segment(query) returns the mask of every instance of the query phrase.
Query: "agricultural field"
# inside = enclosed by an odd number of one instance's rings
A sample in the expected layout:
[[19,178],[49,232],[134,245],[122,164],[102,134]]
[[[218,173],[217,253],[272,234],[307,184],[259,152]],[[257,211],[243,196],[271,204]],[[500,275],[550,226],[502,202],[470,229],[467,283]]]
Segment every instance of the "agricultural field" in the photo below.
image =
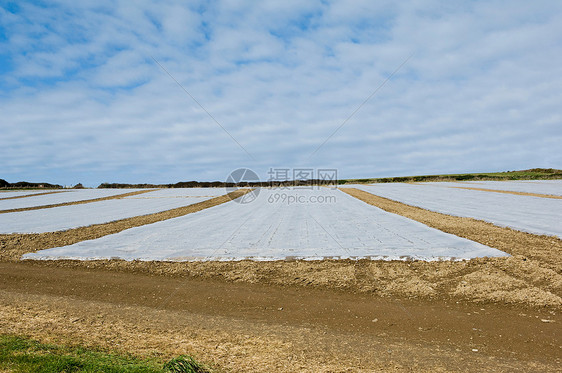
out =
[[505,191],[556,196],[562,196],[562,180],[544,180],[540,181],[534,180],[521,180],[517,181],[477,181],[455,182],[437,182],[419,183],[438,186],[445,186],[461,188],[490,189],[490,190]]
[[[494,224],[541,235],[554,235],[562,238],[562,199],[550,198],[546,195],[540,196],[532,196],[476,190],[476,185],[466,187],[461,183],[453,186],[449,184],[404,183],[394,184],[356,185],[355,187],[379,196],[410,205],[445,214],[487,221]],[[537,190],[547,190],[558,194],[551,185],[539,186]],[[562,189],[562,183],[553,186],[558,187],[558,191]]]
[[[118,196],[128,192],[135,192],[140,190],[130,190],[92,189],[86,189],[82,190],[59,190],[45,191],[35,194],[42,194],[35,196],[28,191],[16,192],[5,192],[12,194],[17,193],[22,196],[26,196],[26,198],[14,198],[0,199],[0,211],[48,206],[98,199]],[[2,193],[0,197],[4,195]]]
[[18,191],[0,190],[0,200],[11,199],[26,197],[35,194],[52,193],[56,191],[50,191],[36,190]]
[[176,261],[203,260],[276,260],[299,259],[313,260],[332,259],[359,259],[410,260],[468,259],[487,256],[492,257],[508,255],[500,251],[426,226],[422,224],[372,207],[336,189],[321,188],[316,190],[293,190],[279,191],[264,188],[254,202],[246,204],[230,203],[174,219],[134,228],[94,240],[81,242],[66,247],[50,249],[24,255],[23,259],[108,259]]
[[[50,205],[57,201],[64,205],[50,208],[26,210],[8,213],[4,213],[0,210],[0,233],[40,233],[57,231],[103,223],[160,212],[204,201],[225,193],[223,189],[210,188],[206,190],[195,188],[191,190],[175,189],[149,191],[145,193],[115,198],[131,192],[121,190],[117,192],[113,190],[88,190],[72,192],[70,196],[56,198],[51,195],[42,196],[49,201],[43,203]],[[79,202],[94,198],[101,199],[114,196],[114,198],[91,202],[86,204],[72,204],[72,202]],[[20,208],[29,204],[29,203],[11,204]],[[4,207],[0,200],[0,208]],[[21,198],[13,201],[23,201]],[[71,202],[66,203],[60,201]]]
[[[562,182],[557,180],[350,184],[334,187],[298,187],[227,190],[220,188],[154,189],[101,189],[0,192],[0,332],[5,335],[23,335],[43,342],[94,348],[102,354],[134,354],[136,361],[164,362],[180,355],[191,355],[214,371],[477,371],[554,371],[560,368],[562,288]],[[24,339],[24,346],[44,346]]]

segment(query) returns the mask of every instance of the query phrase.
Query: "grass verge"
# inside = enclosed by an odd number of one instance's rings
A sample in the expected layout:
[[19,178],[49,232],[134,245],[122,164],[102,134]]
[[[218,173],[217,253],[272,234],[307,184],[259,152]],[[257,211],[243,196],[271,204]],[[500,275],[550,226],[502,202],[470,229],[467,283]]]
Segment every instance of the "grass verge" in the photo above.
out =
[[210,372],[205,367],[188,356],[182,356],[175,358],[164,364],[160,361],[113,354],[80,347],[70,347],[45,344],[29,339],[12,335],[0,335],[0,372],[39,372],[43,373],[76,372],[102,372],[119,373],[123,372],[154,373],[172,372],[176,373],[203,373]]

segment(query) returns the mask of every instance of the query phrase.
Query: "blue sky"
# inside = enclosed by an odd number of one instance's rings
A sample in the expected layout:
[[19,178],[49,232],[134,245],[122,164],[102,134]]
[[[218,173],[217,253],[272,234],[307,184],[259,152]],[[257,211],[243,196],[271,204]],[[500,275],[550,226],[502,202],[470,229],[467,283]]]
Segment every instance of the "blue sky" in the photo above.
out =
[[[229,172],[239,167],[250,167],[266,180],[269,168],[336,168],[340,178],[509,170],[542,167],[562,168],[562,63],[562,3],[550,1],[405,1],[401,2],[347,1],[191,1],[46,1],[0,1],[0,178],[13,182],[23,180],[95,186],[103,182],[141,182],[164,183],[191,180],[225,180]],[[312,156],[313,151],[329,137],[410,55],[409,61]],[[159,67],[154,57],[237,141],[249,155]]]

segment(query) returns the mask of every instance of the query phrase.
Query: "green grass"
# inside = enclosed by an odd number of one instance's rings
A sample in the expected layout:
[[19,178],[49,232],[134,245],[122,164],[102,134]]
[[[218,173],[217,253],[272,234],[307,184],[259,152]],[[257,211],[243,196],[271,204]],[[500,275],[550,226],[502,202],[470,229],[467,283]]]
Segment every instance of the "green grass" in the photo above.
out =
[[179,373],[183,373],[187,372],[192,373],[205,373],[209,371],[205,367],[198,363],[192,358],[188,356],[180,356],[173,359],[165,364],[164,368],[166,372]]
[[69,347],[44,344],[25,338],[9,335],[0,335],[0,371],[6,370],[10,372],[64,373],[77,372],[142,373],[164,372],[191,373],[205,373],[210,371],[187,356],[180,356],[166,363],[152,359],[141,359],[134,357],[108,353],[80,347]]
[[538,168],[528,170],[485,173],[452,174],[438,175],[426,175],[412,176],[396,177],[380,178],[358,179],[353,179],[339,180],[339,184],[358,183],[375,183],[398,182],[412,182],[435,181],[452,181],[475,180],[496,180],[500,181],[507,180],[535,180],[562,179],[562,170],[554,169],[542,169]]

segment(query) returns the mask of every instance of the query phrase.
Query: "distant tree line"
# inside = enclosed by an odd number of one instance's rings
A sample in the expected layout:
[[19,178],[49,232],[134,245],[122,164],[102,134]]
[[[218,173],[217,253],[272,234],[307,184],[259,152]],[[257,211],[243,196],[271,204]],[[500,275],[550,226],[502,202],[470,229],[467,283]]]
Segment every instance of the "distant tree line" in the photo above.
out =
[[462,181],[471,180],[475,181],[484,180],[521,180],[532,179],[536,180],[553,179],[562,179],[562,170],[550,168],[535,168],[531,169],[518,171],[507,171],[498,173],[478,174],[462,174],[440,175],[431,175],[413,176],[399,177],[377,178],[362,179],[340,180],[338,184],[355,183],[384,183],[407,182],[420,182],[443,181]]
[[298,180],[276,181],[252,182],[229,183],[220,181],[206,182],[192,181],[184,182],[180,182],[173,184],[136,184],[114,183],[103,183],[98,186],[98,188],[197,188],[220,187],[226,188],[227,187],[278,187],[301,186],[333,185],[336,182],[327,180],[309,179],[311,180]]
[[50,189],[59,189],[64,188],[60,185],[47,183],[35,183],[27,182],[23,181],[14,183],[10,183],[3,179],[0,179],[0,188],[23,189],[35,189],[39,188]]
[[[207,182],[192,181],[180,182],[173,184],[150,184],[102,183],[97,188],[167,188],[226,187],[279,187],[302,186],[323,186],[336,184],[357,183],[377,183],[400,182],[441,181],[452,180],[456,181],[469,180],[509,180],[532,179],[562,179],[562,170],[549,168],[535,168],[527,170],[499,172],[501,173],[475,174],[439,175],[432,175],[363,179],[335,180],[322,180],[318,179],[252,182],[228,183],[219,181]],[[10,183],[3,179],[0,179],[0,188],[6,189],[10,188],[15,189],[60,189],[64,187],[60,185],[47,183],[34,183],[22,181],[14,183]],[[79,183],[73,187],[79,189],[84,187]]]

